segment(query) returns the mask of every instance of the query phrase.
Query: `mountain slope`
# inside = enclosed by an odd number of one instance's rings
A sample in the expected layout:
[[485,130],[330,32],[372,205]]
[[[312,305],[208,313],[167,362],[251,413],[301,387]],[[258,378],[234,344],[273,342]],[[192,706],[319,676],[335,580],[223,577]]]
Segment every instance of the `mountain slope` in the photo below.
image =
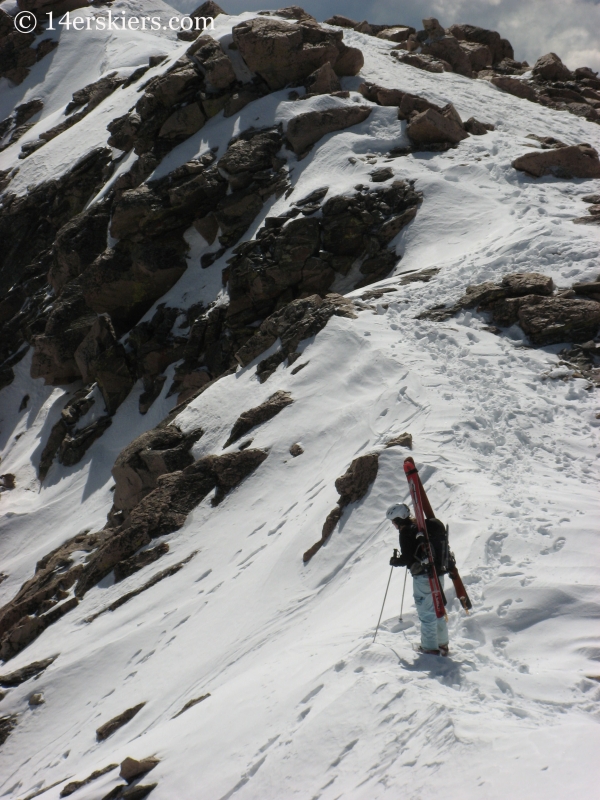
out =
[[[389,43],[347,30],[343,42],[361,50],[366,61],[358,76],[341,78],[349,98],[318,96],[294,102],[285,90],[272,92],[227,119],[219,115],[168,153],[152,173],[157,180],[216,146],[221,159],[231,137],[250,127],[271,128],[302,113],[358,104],[372,108],[365,122],[322,137],[304,159],[282,149],[293,193],[270,197],[242,237],[245,241],[316,189],[328,187],[328,197],[354,194],[383,165],[424,195],[415,217],[392,242],[401,260],[388,278],[355,290],[357,275],[337,276],[331,288],[352,300],[355,318],[334,315],[319,333],[301,341],[297,362],[280,364],[264,384],[257,379],[256,365],[279,344],[208,386],[170,421],[183,432],[205,431],[192,448],[193,459],[234,452],[249,439],[269,457],[215,507],[209,492],[177,531],[157,538],[170,549],[159,561],[115,583],[112,572],[86,593],[79,604],[2,667],[2,674],[58,654],[40,677],[9,689],[0,706],[2,716],[17,715],[16,725],[0,750],[2,792],[9,798],[58,798],[65,783],[130,757],[156,756],[161,761],[141,782],[156,785],[151,798],[390,797],[424,798],[434,796],[564,798],[592,792],[596,784],[598,566],[595,557],[597,399],[589,381],[557,363],[564,343],[534,349],[516,324],[494,334],[485,315],[467,308],[444,322],[416,318],[436,305],[452,305],[470,285],[522,271],[551,276],[559,290],[598,277],[598,227],[571,224],[586,208],[580,197],[600,191],[600,180],[530,178],[510,166],[536,135],[600,147],[600,128],[587,120],[504,94],[485,81],[418,70],[389,58]],[[54,462],[42,485],[36,475],[42,448],[74,387],[52,387],[30,377],[30,354],[14,365],[15,380],[1,392],[2,472],[16,475],[16,488],[1,494],[2,603],[9,603],[43,556],[82,531],[100,531],[113,504],[111,469],[121,449],[172,411],[177,397],[167,395],[177,364],[168,365],[163,390],[144,416],[138,410],[141,380],[112,416],[112,424],[73,467]],[[450,527],[452,546],[475,607],[469,618],[448,590],[451,658],[435,660],[414,654],[418,622],[408,586],[403,623],[397,622],[403,575],[395,571],[377,642],[371,643],[397,536],[385,519],[386,507],[409,496],[401,465],[408,449],[385,444],[407,430],[433,508]],[[445,152],[415,152],[388,160],[390,149],[407,147],[406,121],[398,120],[396,108],[373,105],[356,91],[363,80],[410,92],[496,126],[484,136],[471,136]],[[129,110],[138,95],[134,86],[112,95],[70,130],[16,163],[22,140],[0,153],[0,170],[19,164],[10,192],[64,173],[75,160],[106,142],[106,123]],[[190,226],[186,273],[141,318],[151,320],[160,302],[179,309],[228,301],[220,279],[231,250],[202,270],[200,256],[216,251]],[[301,556],[319,538],[324,520],[339,498],[334,484],[357,456],[378,452],[378,475],[364,498],[347,506],[332,536],[308,564]],[[89,72],[67,87],[44,82],[48,112],[61,108],[75,89],[115,69],[130,69],[155,52],[157,39],[147,36],[133,55],[123,38],[101,43],[107,63],[90,58]],[[238,417],[279,391],[289,392],[294,403],[228,447],[224,447]],[[76,798],[102,798],[122,782],[114,769],[78,790]],[[146,705],[106,741],[96,741],[97,727],[139,703]],[[69,71],[74,32],[49,56],[57,76]],[[108,605],[191,556],[179,570],[114,609]],[[158,48],[173,62],[189,47],[166,36]],[[225,37],[245,16],[216,18],[214,36]],[[41,61],[20,89],[19,101],[38,91]],[[407,277],[431,268],[426,281],[405,282]],[[43,705],[27,705],[33,692],[43,692]],[[45,130],[56,122],[50,113],[36,124]],[[84,563],[86,551],[71,553],[73,563]],[[210,695],[177,717],[187,702]],[[295,458],[288,450],[295,442],[305,451]]]

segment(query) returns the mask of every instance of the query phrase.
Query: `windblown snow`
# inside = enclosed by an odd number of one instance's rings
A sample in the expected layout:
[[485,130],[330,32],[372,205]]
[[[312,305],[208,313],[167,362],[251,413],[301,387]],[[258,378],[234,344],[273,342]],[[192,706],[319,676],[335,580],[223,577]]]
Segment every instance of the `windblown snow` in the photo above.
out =
[[[218,381],[189,405],[175,420],[182,430],[205,429],[192,454],[220,454],[236,417],[279,390],[289,391],[295,402],[248,436],[270,455],[259,468],[215,508],[207,497],[169,539],[170,553],[116,585],[110,576],[88,592],[80,604],[2,668],[4,672],[59,654],[38,679],[6,691],[0,713],[20,715],[18,724],[0,750],[0,797],[57,799],[64,784],[130,757],[156,756],[161,761],[148,776],[153,799],[260,800],[283,798],[426,800],[434,797],[560,799],[595,796],[600,776],[598,710],[600,687],[597,436],[599,404],[587,381],[557,369],[559,345],[533,350],[517,327],[500,337],[487,330],[484,316],[467,311],[444,323],[414,319],[423,310],[458,299],[467,285],[517,272],[543,272],[562,288],[599,274],[599,228],[571,224],[584,211],[581,195],[600,191],[600,181],[532,179],[510,167],[531,133],[600,147],[600,127],[585,120],[504,94],[485,81],[420,71],[389,58],[389,43],[347,30],[343,39],[366,55],[360,77],[341,80],[356,101],[362,80],[413,92],[496,126],[494,132],[465,140],[447,153],[418,153],[387,161],[390,149],[406,144],[405,123],[397,120],[396,109],[375,106],[366,122],[323,138],[302,161],[286,152],[294,194],[267,203],[250,231],[318,187],[349,194],[377,166],[391,166],[397,178],[412,179],[424,198],[416,218],[397,238],[398,271],[377,286],[398,290],[357,302],[357,320],[333,317],[322,332],[301,344],[300,372],[281,366],[264,385],[256,379],[256,362]],[[110,470],[118,453],[134,437],[157,424],[175,404],[164,391],[145,417],[138,414],[139,385],[119,408],[110,427],[74,468],[54,464],[42,488],[35,474],[39,454],[69,392],[30,378],[28,356],[16,366],[17,379],[0,394],[1,470],[16,475],[17,488],[0,496],[1,603],[9,602],[43,555],[81,531],[102,529],[112,502]],[[74,90],[113,70],[128,74],[158,52],[175,61],[188,47],[171,34],[62,31],[59,46],[19,87],[2,86],[0,117],[31,97],[44,97],[43,116],[23,139],[0,154],[0,169],[20,164],[11,192],[63,173],[79,157],[106,141],[106,124],[135,103],[137,84],[111,95],[74,128],[17,163],[20,146],[51,126]],[[398,622],[404,571],[395,569],[377,641],[372,641],[398,536],[385,518],[386,507],[409,498],[402,465],[407,449],[384,444],[406,430],[413,435],[413,453],[433,508],[450,527],[451,545],[475,608],[468,617],[449,588],[450,658],[417,656],[418,623],[408,581],[403,622]],[[165,158],[156,177],[216,146],[222,155],[231,136],[248,127],[285,123],[296,114],[344,101],[327,96],[291,103],[286,89],[254,102],[228,120],[219,115]],[[329,541],[306,566],[301,554],[319,538],[324,519],[339,498],[333,484],[357,455],[380,452],[378,478],[363,501],[348,506]],[[201,271],[202,238],[190,232],[189,270],[161,302],[179,306],[219,298],[225,257]],[[195,552],[183,569],[91,623],[85,620]],[[138,703],[146,703],[135,718],[105,741],[96,742],[98,726]],[[76,792],[77,800],[101,798],[120,782],[114,769]],[[429,283],[400,284],[401,275],[435,267],[440,271]],[[224,38],[244,16],[218,16],[212,36]],[[45,704],[28,706],[32,693],[43,692]],[[295,459],[288,452],[294,442],[305,451]],[[187,701],[209,694],[178,717]],[[25,413],[18,410],[25,393],[31,397]]]

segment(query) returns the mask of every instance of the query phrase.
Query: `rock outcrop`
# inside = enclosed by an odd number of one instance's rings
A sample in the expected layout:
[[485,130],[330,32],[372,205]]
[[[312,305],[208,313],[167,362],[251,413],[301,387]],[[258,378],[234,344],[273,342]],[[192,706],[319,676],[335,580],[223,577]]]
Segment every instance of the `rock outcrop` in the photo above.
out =
[[[302,210],[302,218],[289,220],[290,212],[278,218],[267,218],[265,227],[258,232],[257,238],[236,247],[229,266],[228,276],[230,303],[227,313],[228,323],[234,328],[264,319],[272,313],[284,297],[289,302],[295,298],[317,293],[322,296],[328,293],[337,273],[345,276],[354,268],[358,274],[357,286],[379,280],[389,273],[398,260],[387,244],[415,217],[421,197],[410,184],[402,180],[370,191],[364,186],[353,195],[333,197],[322,204],[320,200],[315,203],[297,204]],[[320,218],[313,216],[318,209],[322,209]]]
[[288,304],[282,309],[273,313],[262,323],[257,331],[235,355],[237,361],[243,368],[279,340],[280,344],[279,350],[259,363],[257,367],[257,375],[262,383],[287,359],[289,364],[293,364],[298,356],[297,349],[301,341],[317,334],[333,316],[356,317],[352,302],[340,295],[329,294],[322,298],[318,295],[295,300]]
[[328,515],[323,526],[321,538],[303,554],[303,562],[307,563],[321,548],[330,537],[341,517],[345,507],[350,504],[357,502],[365,496],[377,475],[379,453],[371,453],[354,459],[346,472],[335,481],[335,487],[340,497],[337,505]]
[[445,143],[453,145],[468,137],[468,133],[455,113],[440,113],[430,108],[412,117],[407,128],[408,135],[412,142],[417,146]]
[[364,63],[363,57],[359,50],[347,47],[343,42],[343,32],[326,30],[310,20],[292,24],[265,17],[258,17],[235,25],[233,29],[234,42],[249,68],[264,80],[271,91],[281,89],[288,85],[301,85],[315,70],[329,63],[338,76],[357,74]]
[[286,407],[294,402],[289,392],[277,391],[261,404],[242,413],[233,425],[230,435],[225,443],[224,448],[228,447],[257,426],[263,424],[276,416]]
[[39,23],[34,32],[28,33],[21,33],[15,29],[13,17],[0,7],[0,78],[5,77],[14,84],[21,84],[30,72],[31,67],[58,46],[58,42],[50,39],[44,39],[34,48],[32,47],[38,36],[43,33],[43,27]]
[[527,173],[535,177],[540,177],[546,175],[553,175],[559,178],[600,178],[600,160],[597,151],[586,143],[572,146],[565,146],[539,151],[529,152],[512,161],[512,166],[516,169]]
[[203,430],[197,430],[189,434],[184,434],[171,423],[143,433],[124,448],[118,456],[112,469],[112,473],[115,483],[112,513],[121,512],[125,519],[143,498],[157,487],[160,476],[174,471],[181,470],[193,463],[194,459],[190,452],[190,447],[203,436]]
[[295,116],[288,124],[286,132],[286,137],[295,153],[302,157],[308,151],[310,147],[326,134],[345,129],[362,122],[368,118],[371,112],[369,107],[352,104],[322,111],[313,111]]
[[131,721],[144,706],[145,702],[141,703],[122,712],[118,715],[100,726],[96,731],[96,737],[99,742],[106,739],[121,727]]
[[[432,319],[440,321],[449,318],[460,310],[471,308],[488,313],[495,324],[505,328],[517,323],[535,346],[542,346],[565,342],[583,343],[594,338],[600,327],[600,295],[598,300],[587,299],[594,296],[594,291],[587,292],[579,286],[572,290],[553,293],[554,285],[551,278],[537,273],[516,273],[504,277],[500,283],[488,282],[468,287],[463,297],[452,307],[425,312],[420,318]],[[577,294],[583,295],[586,299],[578,299]]]
[[[78,605],[79,599],[100,580],[124,562],[124,570],[130,569],[132,557],[155,538],[175,532],[183,525],[189,512],[214,489],[213,505],[217,505],[268,457],[264,450],[246,449],[229,454],[205,456],[183,468],[163,474],[158,478],[156,488],[144,495],[121,525],[113,512],[106,528],[96,533],[82,533],[65,542],[38,562],[34,576],[25,583],[14,598],[0,610],[0,658],[7,660],[20,652],[48,627]],[[84,563],[73,563],[72,553],[83,550],[91,554]],[[75,597],[70,593],[75,586]]]

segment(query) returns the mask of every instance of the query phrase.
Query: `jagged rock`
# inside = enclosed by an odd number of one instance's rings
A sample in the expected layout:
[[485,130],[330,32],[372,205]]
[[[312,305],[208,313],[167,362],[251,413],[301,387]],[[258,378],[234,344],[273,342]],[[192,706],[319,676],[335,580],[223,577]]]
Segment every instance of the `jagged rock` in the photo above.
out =
[[267,458],[268,452],[255,449],[247,449],[220,456],[208,455],[181,470],[158,477],[157,487],[140,501],[123,524],[107,536],[77,575],[76,596],[81,597],[100,580],[112,571],[118,563],[130,558],[140,548],[149,544],[152,539],[172,533],[182,527],[188,514],[216,487],[213,505],[219,504],[229,492],[237,486]]
[[398,118],[407,120],[411,119],[418,114],[431,109],[442,115],[444,109],[419,96],[408,93],[403,93],[398,110]]
[[15,656],[34,640],[50,625],[78,605],[78,599],[73,597],[54,607],[46,613],[36,617],[32,616],[23,616],[3,635],[0,641],[0,658],[5,661]]
[[112,469],[112,474],[116,484],[113,501],[116,509],[123,511],[127,515],[136,507],[143,498],[156,488],[159,476],[172,472],[181,470],[193,463],[193,457],[189,451],[191,447],[203,434],[201,428],[186,435],[173,425],[169,424],[162,427],[153,429],[142,434],[125,447],[118,456]]
[[423,20],[424,27],[429,37],[422,43],[422,50],[423,54],[432,56],[449,63],[454,71],[466,77],[472,77],[472,69],[469,57],[460,45],[457,39],[453,36],[447,36],[444,31],[442,36],[437,35],[439,30],[443,31],[436,19],[432,22],[437,24],[437,29],[433,24],[429,30],[425,24],[428,20]]
[[105,250],[108,225],[110,218],[110,210],[107,204],[98,203],[74,217],[58,231],[52,246],[52,252],[53,262],[48,274],[48,281],[58,295],[67,283],[78,276]]
[[114,569],[114,576],[115,582],[119,582],[129,576],[151,564],[169,552],[169,545],[163,542],[152,548],[143,550],[127,559],[118,562]]
[[526,138],[535,140],[539,142],[542,150],[552,149],[556,149],[568,146],[560,140],[559,140],[554,137],[546,136],[540,136],[533,134],[528,134]]
[[0,149],[1,151],[19,139],[35,123],[30,121],[35,115],[40,113],[44,105],[42,99],[36,98],[16,106],[12,114],[0,123],[0,139],[2,142]]
[[337,15],[337,14],[323,21],[327,24],[333,25],[346,28],[355,29],[359,23],[356,21],[342,15]]
[[407,134],[415,146],[428,145],[441,143],[456,144],[469,136],[463,126],[456,121],[452,116],[442,114],[430,108],[411,118],[407,128]]
[[136,778],[147,773],[156,767],[159,762],[158,758],[152,756],[139,760],[129,757],[124,759],[120,766],[120,777],[130,783]]
[[34,50],[32,46],[38,35],[44,32],[42,26],[38,25],[33,33],[22,33],[15,30],[13,17],[0,7],[0,78],[5,77],[14,84],[20,84],[28,75],[31,67],[58,46],[58,42],[47,39],[41,41]]
[[65,113],[70,114],[73,110],[85,104],[88,112],[99,105],[101,102],[125,82],[126,78],[119,78],[117,73],[114,72],[80,89],[73,93],[71,102],[66,106]]
[[126,710],[100,726],[96,731],[96,735],[98,742],[103,741],[106,739],[121,727],[131,721],[144,706],[145,702],[139,704]]
[[[412,219],[422,197],[410,185],[400,180],[374,191],[365,190],[350,196],[331,197],[323,206],[321,218],[306,217],[288,222],[286,218],[270,218],[269,224],[258,233],[256,240],[244,243],[236,248],[228,270],[230,303],[227,313],[228,323],[235,327],[264,319],[275,310],[277,301],[286,293],[290,300],[308,294],[326,295],[337,272],[346,275],[355,262],[361,263],[362,274],[371,276],[370,282],[384,277],[399,259],[391,252],[386,253],[384,249],[401,228]],[[304,210],[314,211],[317,207],[307,206]],[[379,255],[377,263],[371,260]]]
[[489,312],[497,325],[506,326],[518,323],[534,345],[541,346],[567,341],[572,342],[586,342],[596,335],[600,326],[600,303],[589,300],[574,299],[561,293],[552,296],[553,283],[551,278],[537,273],[518,273],[505,276],[500,284],[488,282],[475,286],[468,286],[465,294],[452,308],[428,312],[421,317],[440,320],[446,319],[461,309],[475,307],[479,310]]
[[277,415],[285,408],[289,405],[294,402],[289,392],[277,391],[261,404],[242,413],[233,425],[230,435],[224,446],[226,448],[246,434],[255,427],[268,421]]
[[[18,158],[23,159],[49,141],[55,138],[83,119],[89,112],[95,108],[116,89],[126,83],[126,78],[119,78],[116,72],[98,80],[73,93],[72,100],[66,107],[65,112],[68,116],[58,124],[40,133],[39,139],[25,143]],[[75,108],[80,108],[76,113],[72,113]],[[81,109],[82,105],[86,107]]]
[[326,63],[308,76],[304,83],[307,93],[316,94],[327,94],[333,92],[341,91],[341,85],[338,77],[332,67],[330,63]]
[[[293,301],[280,310],[271,315],[262,323],[257,331],[235,355],[237,361],[242,367],[246,366],[259,355],[274,344],[279,339],[281,343],[281,350],[272,371],[287,357],[296,352],[301,341],[317,334],[334,315],[352,318],[356,316],[351,302],[339,295],[329,294],[324,298],[315,295]],[[263,374],[263,381],[269,376]]]
[[361,51],[357,48],[347,46],[342,42],[339,43],[340,54],[334,65],[334,69],[337,75],[341,77],[346,76],[354,76],[358,74],[364,65],[364,57]]
[[[72,565],[71,552],[83,550],[89,552],[99,545],[105,533],[91,534],[84,532],[68,540],[49,553],[36,564],[34,577],[25,582],[15,597],[0,610],[0,634],[3,643],[7,636],[11,637],[11,642],[20,646],[9,648],[9,658],[22,649],[49,625],[76,605],[69,600],[65,603],[58,605],[69,597],[69,590],[83,571],[83,565]],[[23,634],[29,633],[29,639]]]
[[18,722],[18,718],[16,714],[6,715],[0,717],[0,747],[6,741],[12,731],[16,726]]
[[532,70],[534,77],[543,80],[548,80],[567,81],[573,78],[571,71],[567,68],[556,54],[551,52],[539,58],[536,62]]
[[371,110],[368,106],[348,105],[322,111],[314,111],[299,115],[290,120],[287,127],[286,136],[294,152],[299,155],[303,154],[324,135],[353,126],[362,122],[369,117]]
[[449,318],[462,309],[475,308],[486,311],[492,311],[495,320],[502,325],[510,325],[518,321],[517,311],[522,297],[530,295],[548,296],[552,294],[553,288],[552,279],[539,273],[515,273],[504,277],[500,283],[488,281],[481,284],[467,286],[465,293],[453,307],[437,309],[424,313],[418,318],[431,319],[442,321]]
[[82,429],[76,429],[66,434],[61,443],[58,453],[58,461],[65,466],[72,466],[78,463],[83,457],[87,451],[96,440],[101,437],[105,430],[112,425],[112,420],[110,416],[103,416],[93,422]]
[[600,280],[588,283],[582,283],[574,284],[572,288],[575,293],[585,296],[589,296],[593,299],[598,301],[600,297]]
[[380,182],[384,182],[390,179],[394,176],[394,172],[392,168],[388,167],[381,167],[369,172],[371,181],[376,183]]
[[86,312],[81,303],[64,304],[54,309],[44,334],[36,336],[31,340],[34,350],[31,365],[31,378],[43,378],[46,385],[59,385],[70,384],[80,378],[79,369],[74,358],[74,353],[89,332],[94,322],[94,315],[79,316],[79,312]]
[[5,490],[12,490],[16,487],[15,476],[13,473],[6,473],[0,476],[0,489]]
[[401,90],[385,88],[371,83],[363,83],[358,87],[358,91],[367,99],[380,105],[385,106],[399,106],[404,97],[407,93]]
[[227,102],[225,103],[223,113],[225,118],[235,115],[248,104],[263,97],[269,93],[268,87],[264,81],[257,76],[251,83],[245,84],[238,89],[233,89]]
[[230,144],[226,152],[219,161],[219,167],[231,175],[269,169],[273,167],[273,161],[282,144],[282,139],[278,130],[256,131],[240,136],[237,140]]
[[378,466],[378,453],[373,453],[354,459],[346,472],[334,482],[336,489],[340,495],[340,503],[344,506],[357,501],[363,497],[377,476]]
[[44,694],[40,692],[38,692],[33,694],[29,697],[28,704],[30,707],[34,707],[45,704]]
[[[107,612],[111,612],[116,610],[123,605],[163,580],[176,574],[188,563],[194,558],[198,551],[194,551],[181,561],[153,575],[150,579],[140,586],[133,590],[122,595],[105,607],[84,619],[85,623],[93,622],[96,618]],[[118,562],[115,566],[116,570],[122,562]]]
[[46,659],[32,663],[5,675],[0,676],[0,686],[5,687],[14,687],[20,685],[31,678],[39,675],[53,663],[57,657],[56,655]]
[[512,46],[508,40],[501,38],[500,34],[494,31],[481,28],[476,26],[460,24],[455,24],[450,26],[449,31],[454,37],[460,41],[475,43],[488,47],[491,55],[491,63],[495,63],[501,62],[505,59],[514,59],[514,52]]
[[119,764],[110,764],[101,769],[96,770],[83,780],[75,781],[70,782],[64,786],[60,793],[61,798],[69,796],[82,787],[90,783],[100,777],[117,768]]
[[131,374],[123,345],[117,340],[110,318],[106,313],[97,317],[89,332],[75,351],[74,358],[85,384],[96,382],[103,396],[108,414],[112,415],[128,395],[134,384],[134,380]]
[[194,43],[187,51],[188,55],[193,57],[199,63],[207,82],[216,89],[221,90],[226,89],[237,80],[231,59],[223,51],[219,43],[212,37],[208,35],[204,35],[197,38]]
[[564,342],[585,342],[595,337],[600,326],[600,303],[587,300],[581,300],[558,297],[540,297],[531,295],[523,299],[518,311],[518,320],[523,330],[529,337],[533,344],[541,346]]
[[210,692],[200,696],[192,699],[185,703],[183,707],[171,718],[174,719],[182,714],[190,708],[196,705],[211,696]]
[[341,517],[344,508],[351,503],[356,502],[364,497],[377,476],[379,455],[375,452],[354,459],[346,472],[335,481],[335,486],[340,498],[337,505],[328,515],[323,526],[321,538],[303,554],[303,562],[307,563],[325,543],[332,533]]
[[[221,242],[226,246],[234,244],[249,226],[270,194],[282,192],[286,187],[287,173],[275,155],[283,143],[279,129],[245,131],[233,142],[219,162],[219,169],[210,163],[215,159],[212,154],[205,155],[199,161],[186,163],[165,179],[124,192],[114,208],[110,232],[116,238],[127,238],[144,243],[144,237],[164,236],[167,231],[177,232],[178,238],[196,217],[200,219],[213,212],[221,228]],[[156,275],[169,273],[164,268],[167,264],[157,263]],[[228,173],[232,192],[227,194],[228,186],[222,172]],[[154,244],[148,254],[154,255]]]
[[540,177],[544,175],[552,175],[556,177],[568,179],[573,178],[600,178],[600,162],[597,151],[591,146],[583,144],[527,153],[512,162],[514,168],[525,172],[535,177]]
[[393,438],[386,442],[385,447],[387,448],[395,446],[399,446],[409,448],[407,449],[412,449],[413,439],[412,434],[405,432]]
[[423,28],[423,35],[418,38],[424,41],[431,40],[435,41],[446,37],[446,32],[437,19],[438,18],[426,18],[422,20]]
[[487,45],[479,43],[465,41],[460,43],[460,47],[466,54],[470,63],[472,71],[477,72],[490,68],[492,65],[493,58],[491,50]]
[[342,32],[325,30],[313,22],[301,22],[294,25],[277,20],[263,17],[256,18],[240,23],[233,28],[233,40],[249,68],[261,76],[272,90],[282,89],[288,84],[300,84],[317,69],[329,62],[338,75],[356,75],[363,63],[362,53],[354,48],[347,48],[342,41]]
[[488,123],[483,123],[479,121],[473,117],[472,117],[464,122],[464,127],[467,132],[472,135],[484,135],[491,131],[495,129],[495,125]]
[[385,30],[381,31],[377,34],[377,38],[398,43],[407,41],[410,34],[414,32],[414,29],[408,26],[399,26],[395,27],[387,28]]
[[431,55],[423,54],[411,53],[393,50],[390,54],[399,61],[413,67],[434,73],[450,72],[453,71],[451,65],[446,61],[440,58],[435,58]]
[[502,289],[505,290],[508,297],[520,297],[532,294],[543,296],[551,296],[555,287],[552,278],[538,273],[515,273],[503,277],[501,284]]
[[537,103],[537,94],[534,88],[525,82],[505,76],[493,76],[490,80],[491,83],[500,89],[515,96]]
[[74,167],[59,178],[41,183],[29,190],[27,194],[17,197],[5,194],[0,212],[0,240],[9,244],[0,251],[0,291],[3,293],[18,280],[24,267],[35,263],[42,252],[50,248],[59,229],[83,210],[87,203],[109,176],[111,169],[112,151],[108,148],[96,148],[77,162]]
[[216,18],[218,15],[227,13],[213,0],[207,0],[188,15],[193,19],[197,17],[209,17]]
[[177,110],[171,114],[163,124],[159,131],[158,136],[164,138],[174,139],[187,138],[201,129],[206,121],[206,117],[198,103],[192,103]]

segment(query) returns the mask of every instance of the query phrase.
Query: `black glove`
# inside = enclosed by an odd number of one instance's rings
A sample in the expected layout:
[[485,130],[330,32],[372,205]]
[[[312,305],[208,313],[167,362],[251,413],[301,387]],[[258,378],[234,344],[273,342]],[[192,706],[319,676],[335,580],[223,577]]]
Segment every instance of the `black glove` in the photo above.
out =
[[392,556],[390,560],[390,566],[395,567],[401,567],[406,566],[406,562],[404,558],[404,556]]

